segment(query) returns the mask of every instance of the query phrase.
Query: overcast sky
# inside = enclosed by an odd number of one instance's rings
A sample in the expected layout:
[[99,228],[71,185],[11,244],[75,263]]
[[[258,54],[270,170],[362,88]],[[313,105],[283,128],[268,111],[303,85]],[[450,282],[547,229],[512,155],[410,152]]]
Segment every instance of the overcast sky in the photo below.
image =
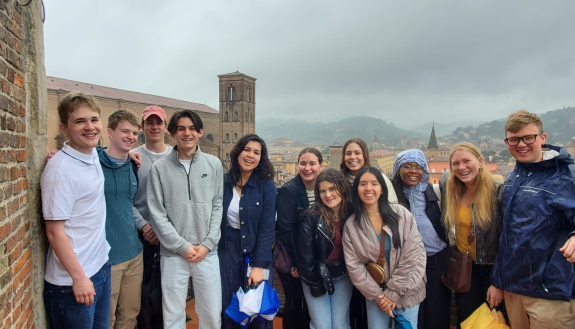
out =
[[259,118],[290,117],[309,121],[338,120],[354,114],[374,116],[407,128],[434,120],[441,122],[491,120],[503,117],[515,110],[523,108],[538,113],[575,105],[575,1],[479,0],[372,1],[220,0],[175,1],[123,0],[74,1],[46,0],[45,47],[47,75],[201,103],[218,109],[218,75],[238,70],[256,79],[256,113]]

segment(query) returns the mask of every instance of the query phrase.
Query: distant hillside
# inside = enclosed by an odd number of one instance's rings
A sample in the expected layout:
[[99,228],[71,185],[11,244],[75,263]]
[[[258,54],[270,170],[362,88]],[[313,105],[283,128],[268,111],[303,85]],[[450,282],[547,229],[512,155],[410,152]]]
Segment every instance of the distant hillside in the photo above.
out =
[[431,122],[413,127],[408,129],[412,131],[420,134],[429,135],[433,125],[435,128],[436,136],[444,136],[452,134],[453,131],[462,126],[474,125],[478,125],[483,123],[483,121],[475,121],[463,122],[459,122],[447,123],[435,122]]
[[[569,107],[567,108],[551,111],[539,115],[544,124],[544,130],[548,135],[547,144],[553,144],[557,143],[564,144],[568,144],[575,135],[575,125],[570,123],[570,119],[575,117],[575,107]],[[490,138],[503,139],[504,133],[504,127],[506,118],[503,118],[475,126],[470,125],[465,127],[458,127],[451,134],[455,136],[462,135],[466,133],[471,136],[465,140],[476,141],[482,136],[486,136]]]
[[350,138],[357,137],[364,139],[371,146],[375,132],[377,135],[380,143],[390,145],[395,145],[399,143],[404,133],[410,138],[418,138],[429,139],[429,133],[426,135],[417,133],[399,128],[392,124],[380,119],[364,116],[354,116],[336,122],[326,123],[312,123],[299,120],[289,119],[265,119],[256,121],[256,133],[265,139],[270,141],[280,137],[287,137],[292,139],[297,142],[301,142],[316,143],[327,146],[335,142],[343,143]]

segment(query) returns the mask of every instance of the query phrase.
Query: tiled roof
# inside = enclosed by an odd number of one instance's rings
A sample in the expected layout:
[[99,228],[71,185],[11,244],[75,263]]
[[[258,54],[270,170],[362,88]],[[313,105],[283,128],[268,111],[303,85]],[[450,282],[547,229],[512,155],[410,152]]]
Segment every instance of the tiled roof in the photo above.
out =
[[169,107],[197,111],[201,112],[218,114],[220,112],[204,104],[195,103],[181,100],[131,91],[97,85],[48,76],[47,78],[47,90],[77,91],[94,96],[112,99],[117,99],[150,105],[157,105],[163,107]]

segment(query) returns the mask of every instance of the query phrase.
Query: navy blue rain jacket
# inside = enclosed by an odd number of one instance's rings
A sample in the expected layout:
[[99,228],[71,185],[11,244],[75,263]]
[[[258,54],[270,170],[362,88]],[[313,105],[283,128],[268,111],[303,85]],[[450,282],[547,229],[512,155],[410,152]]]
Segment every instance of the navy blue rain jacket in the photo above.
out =
[[[272,246],[274,237],[277,189],[273,180],[256,180],[255,175],[253,173],[242,189],[242,195],[240,199],[240,230],[242,237],[242,251],[245,256],[249,255],[251,259],[250,266],[255,267],[268,268],[272,260]],[[235,185],[231,174],[227,173],[224,176],[223,215],[221,227],[221,238],[219,242],[219,248],[223,250],[227,250],[227,239],[226,228],[228,221],[227,216],[227,212],[233,196],[233,189]]]
[[560,154],[550,159],[535,163],[517,163],[515,169],[507,175],[502,196],[503,217],[503,229],[500,239],[500,247],[491,274],[492,284],[506,291],[536,298],[569,301],[575,298],[575,265],[567,261],[559,250],[575,232],[575,167],[573,157],[562,148],[548,145],[542,146]]

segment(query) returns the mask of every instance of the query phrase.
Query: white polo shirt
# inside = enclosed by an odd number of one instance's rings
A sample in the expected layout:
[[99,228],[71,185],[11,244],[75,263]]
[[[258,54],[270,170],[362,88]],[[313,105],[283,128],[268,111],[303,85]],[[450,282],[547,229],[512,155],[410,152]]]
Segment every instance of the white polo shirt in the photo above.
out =
[[[72,148],[66,143],[62,149],[47,164],[41,178],[42,207],[44,220],[65,220],[65,232],[69,239],[77,259],[88,278],[96,274],[99,270],[108,260],[108,254],[110,247],[106,239],[105,231],[106,209],[104,190],[104,177],[97,153],[95,149],[91,155],[84,154]],[[52,284],[62,286],[71,286],[74,282],[50,246],[47,254],[45,280]]]

